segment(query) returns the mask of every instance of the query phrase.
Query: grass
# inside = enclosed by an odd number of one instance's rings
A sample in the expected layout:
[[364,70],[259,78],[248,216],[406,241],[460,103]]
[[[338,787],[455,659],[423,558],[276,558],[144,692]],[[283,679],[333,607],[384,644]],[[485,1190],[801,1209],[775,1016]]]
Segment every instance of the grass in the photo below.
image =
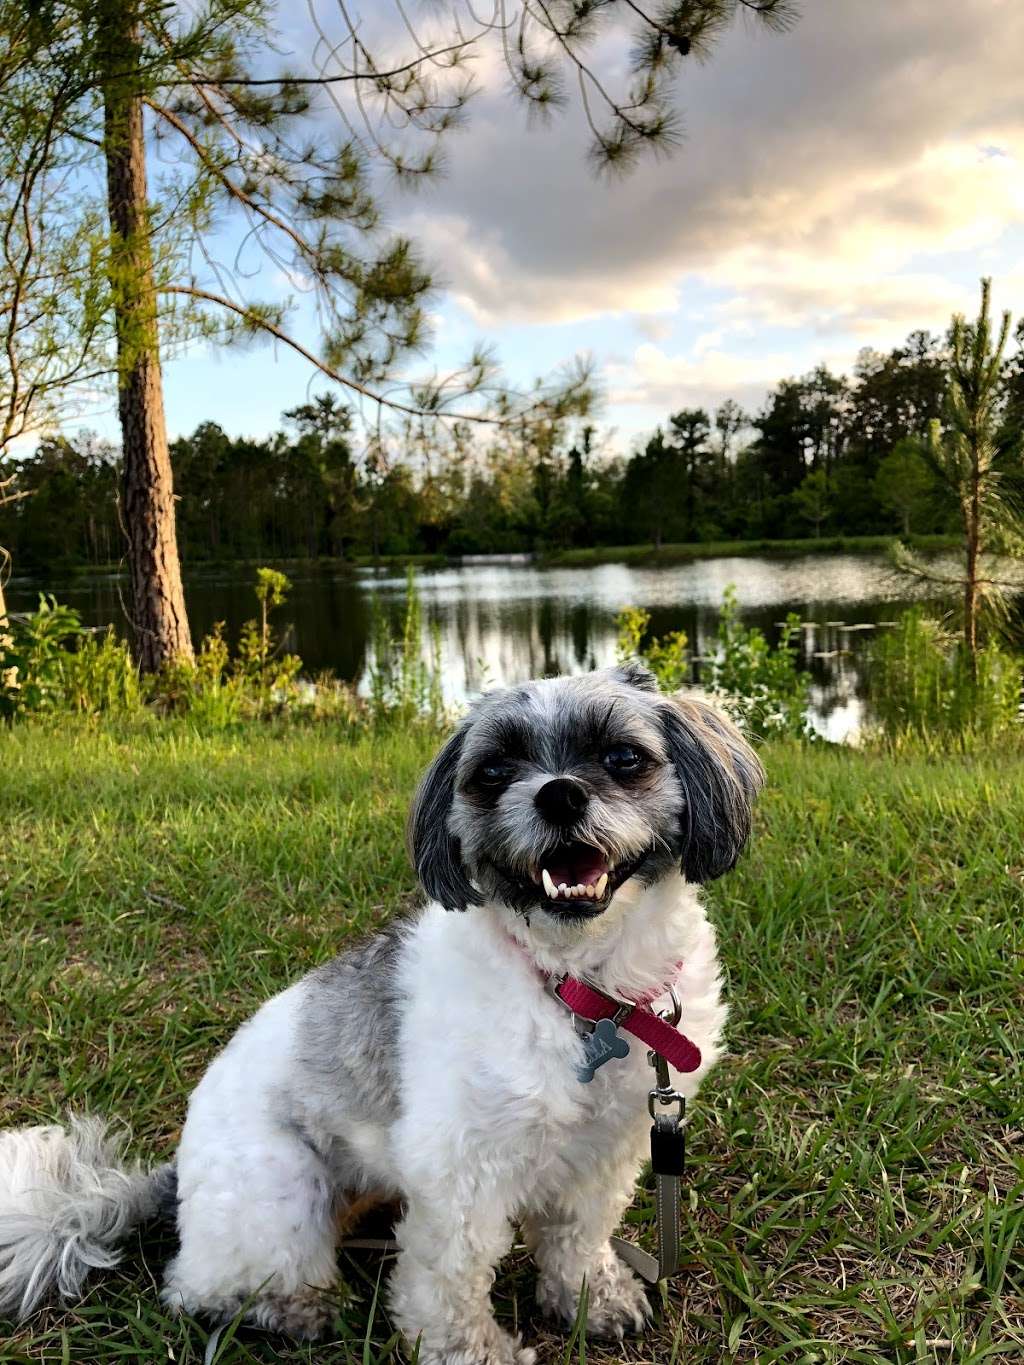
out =
[[[501,1270],[495,1295],[499,1315],[520,1325],[546,1365],[562,1362],[1006,1362],[1024,1353],[1024,1085],[1021,1078],[1024,915],[1024,756],[1019,751],[936,757],[774,746],[764,753],[770,778],[749,857],[710,893],[728,976],[731,1053],[693,1107],[686,1191],[688,1266],[658,1297],[658,1324],[646,1338],[615,1350],[575,1345],[534,1316],[529,1261],[516,1252]],[[434,742],[429,734],[345,736],[327,729],[252,727],[205,736],[167,721],[133,730],[28,727],[0,733],[0,1049],[0,1124],[48,1121],[68,1105],[129,1116],[140,1152],[153,1159],[171,1154],[188,1092],[214,1051],[261,999],[416,898],[400,839],[410,789]],[[0,1361],[204,1361],[208,1329],[164,1315],[155,1294],[171,1236],[155,1231],[130,1247],[121,1268],[95,1277],[83,1306],[45,1311],[0,1341]],[[349,1290],[330,1341],[310,1349],[247,1329],[221,1337],[211,1360],[380,1364],[397,1352],[376,1293],[381,1263],[364,1253],[345,1261]],[[650,1236],[651,1196],[642,1184],[628,1219],[640,1237]]]

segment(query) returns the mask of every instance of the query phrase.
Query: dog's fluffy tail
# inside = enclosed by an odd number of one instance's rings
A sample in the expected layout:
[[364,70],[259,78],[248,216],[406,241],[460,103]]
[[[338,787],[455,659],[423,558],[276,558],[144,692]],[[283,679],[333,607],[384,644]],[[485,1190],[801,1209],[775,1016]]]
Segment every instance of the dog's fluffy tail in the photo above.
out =
[[25,1317],[54,1289],[68,1301],[77,1298],[91,1269],[112,1266],[120,1259],[120,1245],[137,1225],[159,1214],[173,1198],[175,1180],[173,1163],[148,1172],[137,1162],[127,1162],[123,1155],[129,1134],[96,1117],[72,1117],[67,1128],[54,1125],[0,1131],[0,1317]]

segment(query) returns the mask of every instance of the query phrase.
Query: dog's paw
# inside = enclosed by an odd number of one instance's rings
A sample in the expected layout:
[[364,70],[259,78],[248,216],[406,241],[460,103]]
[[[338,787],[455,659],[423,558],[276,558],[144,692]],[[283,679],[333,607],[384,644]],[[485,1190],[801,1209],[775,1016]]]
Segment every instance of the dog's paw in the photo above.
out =
[[[651,1312],[644,1288],[629,1268],[611,1253],[609,1258],[594,1266],[587,1277],[587,1334],[598,1339],[621,1341],[627,1333],[641,1333],[650,1320]],[[569,1325],[574,1324],[579,1313],[580,1287],[543,1275],[537,1285],[537,1302],[543,1311]]]
[[513,1337],[493,1323],[474,1340],[465,1339],[432,1349],[421,1342],[417,1359],[419,1365],[536,1365],[536,1350],[522,1346],[520,1336]]
[[301,1340],[315,1340],[324,1335],[331,1321],[333,1306],[329,1298],[315,1288],[307,1288],[288,1296],[273,1294],[261,1295],[248,1307],[246,1318],[265,1329]]

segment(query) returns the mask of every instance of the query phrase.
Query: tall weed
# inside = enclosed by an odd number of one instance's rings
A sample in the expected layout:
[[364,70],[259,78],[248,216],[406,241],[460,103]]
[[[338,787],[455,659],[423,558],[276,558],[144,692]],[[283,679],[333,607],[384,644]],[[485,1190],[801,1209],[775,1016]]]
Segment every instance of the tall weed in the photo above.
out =
[[372,656],[369,672],[369,692],[371,712],[375,718],[407,722],[422,719],[438,725],[445,719],[441,675],[441,638],[437,623],[432,623],[428,633],[429,644],[425,650],[422,603],[417,586],[414,567],[408,566],[405,608],[400,633],[396,635],[385,611],[374,599],[371,624]]
[[874,713],[882,733],[889,739],[938,737],[961,742],[989,740],[1019,725],[1021,718],[1022,659],[992,640],[976,654],[976,672],[972,672],[960,637],[916,607],[903,613],[894,629],[883,634],[873,643],[867,679]]

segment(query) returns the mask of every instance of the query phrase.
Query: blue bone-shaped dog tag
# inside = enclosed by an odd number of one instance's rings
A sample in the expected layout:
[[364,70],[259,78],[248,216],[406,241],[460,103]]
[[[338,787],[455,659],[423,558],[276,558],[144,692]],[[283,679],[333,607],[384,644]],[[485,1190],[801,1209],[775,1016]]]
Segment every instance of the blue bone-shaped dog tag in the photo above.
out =
[[613,1018],[605,1018],[598,1021],[590,1034],[584,1035],[582,1039],[585,1061],[577,1070],[578,1079],[584,1084],[592,1081],[597,1069],[613,1058],[624,1058],[629,1054],[630,1048],[629,1044],[619,1033]]

